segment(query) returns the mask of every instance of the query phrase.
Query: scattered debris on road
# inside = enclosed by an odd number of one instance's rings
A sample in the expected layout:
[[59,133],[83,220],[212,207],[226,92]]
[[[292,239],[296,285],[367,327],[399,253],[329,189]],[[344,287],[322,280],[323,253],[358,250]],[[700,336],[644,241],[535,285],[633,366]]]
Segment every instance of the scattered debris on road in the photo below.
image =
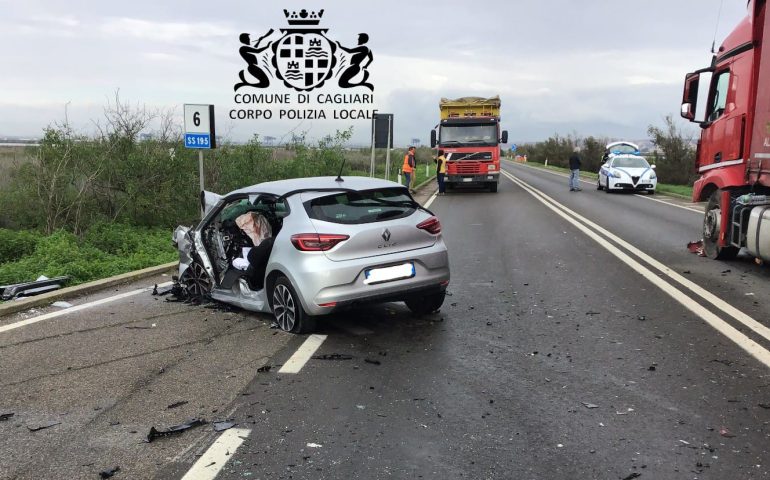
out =
[[723,437],[727,438],[731,438],[735,437],[735,435],[729,431],[730,430],[725,427],[721,427],[719,431],[720,435]]
[[332,353],[330,354],[324,354],[312,356],[311,358],[317,360],[350,360],[354,358],[352,355],[336,353]]
[[167,409],[173,409],[184,405],[188,403],[188,401],[184,400],[186,401],[179,401],[171,404],[167,406]]
[[158,285],[156,284],[155,283],[152,294],[154,296],[164,296],[169,294],[174,293],[174,287],[173,285],[165,289],[161,290],[158,289]]
[[381,363],[380,361],[375,359],[366,358],[363,360],[367,363],[375,365],[381,365]]
[[312,443],[308,443],[305,445],[309,448],[320,448],[323,446],[320,444],[314,443],[310,442]]
[[30,432],[34,432],[52,427],[61,424],[61,422],[59,421],[50,421],[31,426],[28,425],[27,427]]
[[687,249],[692,253],[696,254],[699,256],[704,257],[706,256],[703,245],[703,240],[689,242],[687,245]]
[[600,407],[597,405],[592,403],[586,402],[582,402],[582,403],[586,408],[590,409],[594,409]]
[[[758,406],[764,409],[770,409],[770,403],[758,403]],[[0,420],[2,420],[2,416],[0,414]],[[13,415],[12,413],[11,415]]]
[[269,372],[272,368],[272,367],[273,366],[268,364],[258,368],[257,371],[259,373],[265,373]]
[[600,313],[601,312],[589,311],[585,313],[588,316],[599,315]]
[[236,422],[220,421],[218,422],[213,422],[212,426],[213,424],[214,431],[219,432],[229,429],[236,425]]
[[159,430],[152,426],[147,436],[147,444],[158,438],[180,434],[189,429],[206,424],[206,421],[201,419],[192,419],[188,422],[183,424],[171,426],[166,429]]
[[[0,421],[4,421],[9,419],[15,415],[15,413],[13,412],[8,412],[4,413],[0,413]],[[762,405],[761,403],[760,406]]]
[[120,468],[119,466],[115,466],[115,467],[108,469],[99,472],[100,478],[105,479],[107,479],[113,477],[119,470],[120,472]]
[[642,476],[642,474],[637,472],[634,472],[623,478],[622,480],[632,480]]

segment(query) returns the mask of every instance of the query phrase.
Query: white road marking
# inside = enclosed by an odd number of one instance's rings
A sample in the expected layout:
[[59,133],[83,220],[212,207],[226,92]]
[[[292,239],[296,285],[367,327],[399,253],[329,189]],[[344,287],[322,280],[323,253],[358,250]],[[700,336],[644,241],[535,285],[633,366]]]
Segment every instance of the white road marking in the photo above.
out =
[[[624,248],[628,251],[700,297],[712,305],[741,323],[766,339],[770,341],[770,328],[769,328],[692,281],[686,278],[634,246],[590,220],[569,209],[544,193],[527,184],[528,187],[532,189],[552,203]],[[511,180],[526,183],[510,175]]]
[[[506,177],[518,185],[547,207],[573,225],[589,237],[663,291],[686,308],[697,315],[707,323],[766,366],[770,368],[770,352],[744,334],[676,288],[673,284],[669,283],[622,251],[617,247],[577,220],[580,216],[552,199],[538,190],[505,172]],[[758,326],[766,329],[768,328],[751,319]]]
[[[670,202],[655,198],[650,198],[648,195],[634,194],[636,196],[668,205],[683,209],[697,213],[702,215],[705,211]],[[565,178],[569,178],[568,175],[557,172],[551,170],[534,167],[519,163],[508,161],[513,165],[521,165],[536,171],[541,171],[549,173]],[[581,178],[580,181],[586,183],[596,186],[596,182],[585,180]]]
[[325,335],[313,334],[308,337],[298,349],[281,368],[277,373],[298,373],[315,353],[325,340],[328,337]]
[[[74,306],[66,309],[48,313],[6,325],[0,327],[0,333],[12,330],[43,321],[66,315],[92,307],[109,303],[150,291],[154,287],[148,287],[139,289],[108,297],[83,304]],[[158,284],[158,287],[163,287],[170,286],[173,282],[166,282],[162,284]]]
[[644,199],[661,203],[676,207],[703,215],[705,210],[700,210],[682,205],[664,201],[656,198],[649,197],[648,195],[634,194],[636,196]]
[[437,196],[437,192],[434,192],[432,195],[426,202],[423,206],[424,208],[428,209]]
[[230,460],[237,449],[251,433],[251,429],[232,428],[225,431],[207,450],[184,476],[181,480],[213,480],[224,467],[226,463]]

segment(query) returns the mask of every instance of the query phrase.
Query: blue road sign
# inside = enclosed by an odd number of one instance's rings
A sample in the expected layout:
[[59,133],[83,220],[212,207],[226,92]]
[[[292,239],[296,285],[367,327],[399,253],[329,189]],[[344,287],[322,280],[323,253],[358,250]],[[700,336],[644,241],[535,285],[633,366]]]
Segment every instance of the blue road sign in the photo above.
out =
[[515,152],[517,148],[516,144],[511,144],[510,149],[513,153],[514,150]]
[[196,133],[185,133],[185,148],[202,149],[211,149],[210,134]]

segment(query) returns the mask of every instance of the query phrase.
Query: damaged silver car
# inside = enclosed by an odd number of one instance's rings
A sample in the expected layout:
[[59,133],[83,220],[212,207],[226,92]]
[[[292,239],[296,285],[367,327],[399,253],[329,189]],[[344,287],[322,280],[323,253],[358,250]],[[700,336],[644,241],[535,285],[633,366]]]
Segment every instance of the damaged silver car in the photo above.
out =
[[201,200],[206,215],[196,227],[178,227],[172,236],[180,254],[179,283],[190,296],[205,296],[252,311],[272,313],[281,329],[296,333],[312,331],[319,316],[363,303],[402,301],[416,314],[432,313],[441,307],[450,277],[447,249],[442,239],[440,222],[431,212],[419,205],[402,185],[388,181],[363,177],[315,177],[268,182],[237,190],[224,196],[203,192]]

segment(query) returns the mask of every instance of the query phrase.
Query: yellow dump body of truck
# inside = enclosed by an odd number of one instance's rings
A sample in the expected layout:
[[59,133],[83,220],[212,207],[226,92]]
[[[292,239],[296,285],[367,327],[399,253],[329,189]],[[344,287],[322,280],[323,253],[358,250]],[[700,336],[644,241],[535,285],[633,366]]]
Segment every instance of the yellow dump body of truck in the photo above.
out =
[[468,117],[499,117],[500,113],[500,100],[499,96],[489,98],[477,97],[464,97],[456,99],[450,99],[442,98],[439,104],[441,119],[443,120],[451,118]]

